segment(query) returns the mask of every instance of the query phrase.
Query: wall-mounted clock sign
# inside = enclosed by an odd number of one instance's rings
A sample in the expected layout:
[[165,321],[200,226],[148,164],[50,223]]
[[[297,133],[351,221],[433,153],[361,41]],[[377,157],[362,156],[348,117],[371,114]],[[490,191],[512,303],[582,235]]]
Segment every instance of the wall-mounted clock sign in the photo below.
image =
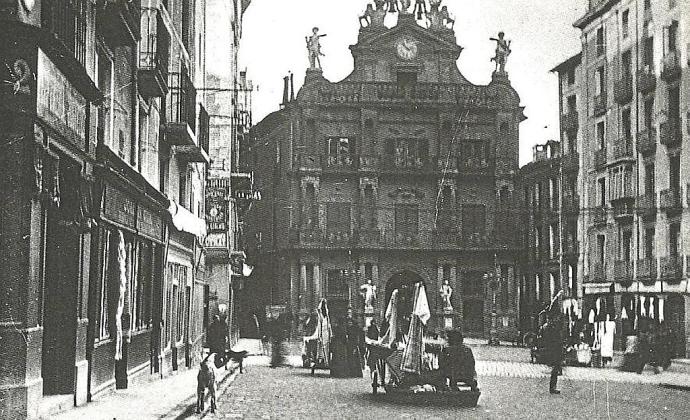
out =
[[408,37],[404,37],[397,41],[396,46],[397,53],[399,57],[406,60],[410,60],[416,58],[418,53],[418,43],[413,39]]

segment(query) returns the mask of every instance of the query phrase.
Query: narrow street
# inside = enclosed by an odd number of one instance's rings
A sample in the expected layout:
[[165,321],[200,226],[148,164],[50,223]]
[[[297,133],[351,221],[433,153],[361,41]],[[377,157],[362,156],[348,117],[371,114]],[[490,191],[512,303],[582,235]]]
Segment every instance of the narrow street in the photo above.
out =
[[644,418],[682,418],[688,391],[676,391],[653,385],[572,379],[560,380],[561,395],[553,396],[548,393],[548,378],[521,378],[509,377],[510,372],[505,371],[503,376],[479,376],[479,382],[482,394],[477,408],[457,408],[394,404],[387,401],[385,394],[372,395],[369,378],[341,379],[330,378],[327,371],[317,371],[313,378],[307,369],[294,367],[268,368],[262,358],[253,358],[245,374],[239,375],[219,398],[217,414],[205,414],[206,419],[263,418],[384,418],[392,416],[398,418],[456,418],[460,417],[481,418]]

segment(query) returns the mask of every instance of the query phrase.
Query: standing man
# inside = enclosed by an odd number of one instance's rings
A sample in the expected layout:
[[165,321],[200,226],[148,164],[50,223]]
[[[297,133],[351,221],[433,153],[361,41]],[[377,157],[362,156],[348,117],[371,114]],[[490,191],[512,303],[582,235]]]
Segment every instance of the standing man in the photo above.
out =
[[216,353],[216,361],[222,364],[225,360],[226,341],[227,333],[227,324],[223,321],[222,321],[218,315],[214,315],[213,320],[208,329],[208,341],[210,353]]
[[561,394],[557,387],[557,379],[561,371],[563,343],[559,313],[554,310],[550,310],[547,314],[547,321],[543,328],[543,337],[545,357],[546,363],[552,368],[550,378],[549,390],[551,394]]

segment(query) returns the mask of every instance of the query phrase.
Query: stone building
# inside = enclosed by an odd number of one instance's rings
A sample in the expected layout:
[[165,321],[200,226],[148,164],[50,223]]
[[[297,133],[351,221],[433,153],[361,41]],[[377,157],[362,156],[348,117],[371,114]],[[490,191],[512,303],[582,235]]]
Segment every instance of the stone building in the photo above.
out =
[[[588,11],[575,24],[582,32],[582,51],[579,61],[556,71],[562,76],[573,68],[581,76],[571,91],[577,95],[577,118],[563,113],[562,123],[579,125],[577,150],[581,153],[580,181],[582,210],[579,220],[581,239],[580,267],[583,275],[583,306],[585,319],[592,315],[598,323],[609,317],[617,322],[617,347],[624,346],[624,336],[633,334],[640,328],[662,325],[670,327],[678,338],[675,354],[687,356],[690,352],[690,312],[688,243],[690,236],[689,189],[688,185],[690,124],[687,105],[690,93],[689,51],[690,3],[680,0],[653,2],[648,0],[626,1],[590,1]],[[561,91],[561,98],[566,104],[571,100]]]
[[2,41],[0,48],[0,151],[0,190],[4,199],[0,207],[0,418],[47,418],[56,409],[82,404],[110,388],[126,388],[132,376],[164,373],[189,365],[198,354],[204,335],[203,252],[199,241],[205,231],[203,199],[208,151],[208,117],[194,89],[204,81],[204,2],[170,1],[91,2],[87,1],[48,0],[7,4],[0,10]]
[[577,162],[574,174],[569,178],[565,160],[570,158],[568,154],[563,155],[560,142],[551,141],[533,147],[533,161],[520,168],[519,184],[525,203],[523,217],[525,253],[523,257],[520,303],[520,312],[521,332],[534,332],[539,326],[539,312],[561,291],[561,295],[566,302],[573,303],[579,308],[578,291],[580,289],[577,274],[577,219],[578,209],[577,194],[573,194],[568,180],[577,182]]
[[[284,305],[299,331],[322,297],[328,299],[333,319],[339,319],[350,306],[361,321],[381,317],[393,290],[399,288],[403,311],[410,311],[412,284],[422,281],[426,286],[432,317],[431,330],[461,326],[469,336],[513,338],[517,331],[517,296],[518,260],[521,249],[515,222],[513,194],[518,165],[518,125],[525,118],[517,96],[501,64],[486,87],[472,84],[461,74],[456,64],[462,48],[458,46],[450,22],[433,6],[428,14],[429,28],[407,11],[400,11],[395,27],[384,27],[384,9],[362,18],[357,44],[351,46],[355,70],[341,82],[329,82],[314,59],[296,98],[286,93],[284,107],[266,117],[252,129],[253,142],[266,146],[254,149],[255,186],[263,195],[250,211],[248,240],[258,253],[254,286],[263,298],[263,305]],[[376,286],[376,298],[367,311],[361,294]],[[452,289],[450,305],[444,305],[440,291],[446,280]]]

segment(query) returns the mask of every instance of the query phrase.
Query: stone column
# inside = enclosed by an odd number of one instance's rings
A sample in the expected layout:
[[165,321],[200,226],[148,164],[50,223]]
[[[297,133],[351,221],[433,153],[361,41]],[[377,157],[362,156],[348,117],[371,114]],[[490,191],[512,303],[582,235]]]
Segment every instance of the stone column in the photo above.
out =
[[313,274],[313,292],[315,300],[315,307],[319,304],[321,299],[323,295],[320,269],[320,265],[314,263]]
[[291,263],[290,272],[290,310],[293,316],[293,321],[297,319],[297,316],[299,312],[298,301],[299,290],[300,286],[299,279],[299,275],[300,275],[298,266],[299,262],[295,263]]
[[308,293],[308,282],[307,275],[306,264],[300,262],[300,278],[299,283],[300,281],[299,295],[301,296],[299,300],[299,307],[300,313],[308,312],[308,304],[307,306],[309,300],[307,295]]

